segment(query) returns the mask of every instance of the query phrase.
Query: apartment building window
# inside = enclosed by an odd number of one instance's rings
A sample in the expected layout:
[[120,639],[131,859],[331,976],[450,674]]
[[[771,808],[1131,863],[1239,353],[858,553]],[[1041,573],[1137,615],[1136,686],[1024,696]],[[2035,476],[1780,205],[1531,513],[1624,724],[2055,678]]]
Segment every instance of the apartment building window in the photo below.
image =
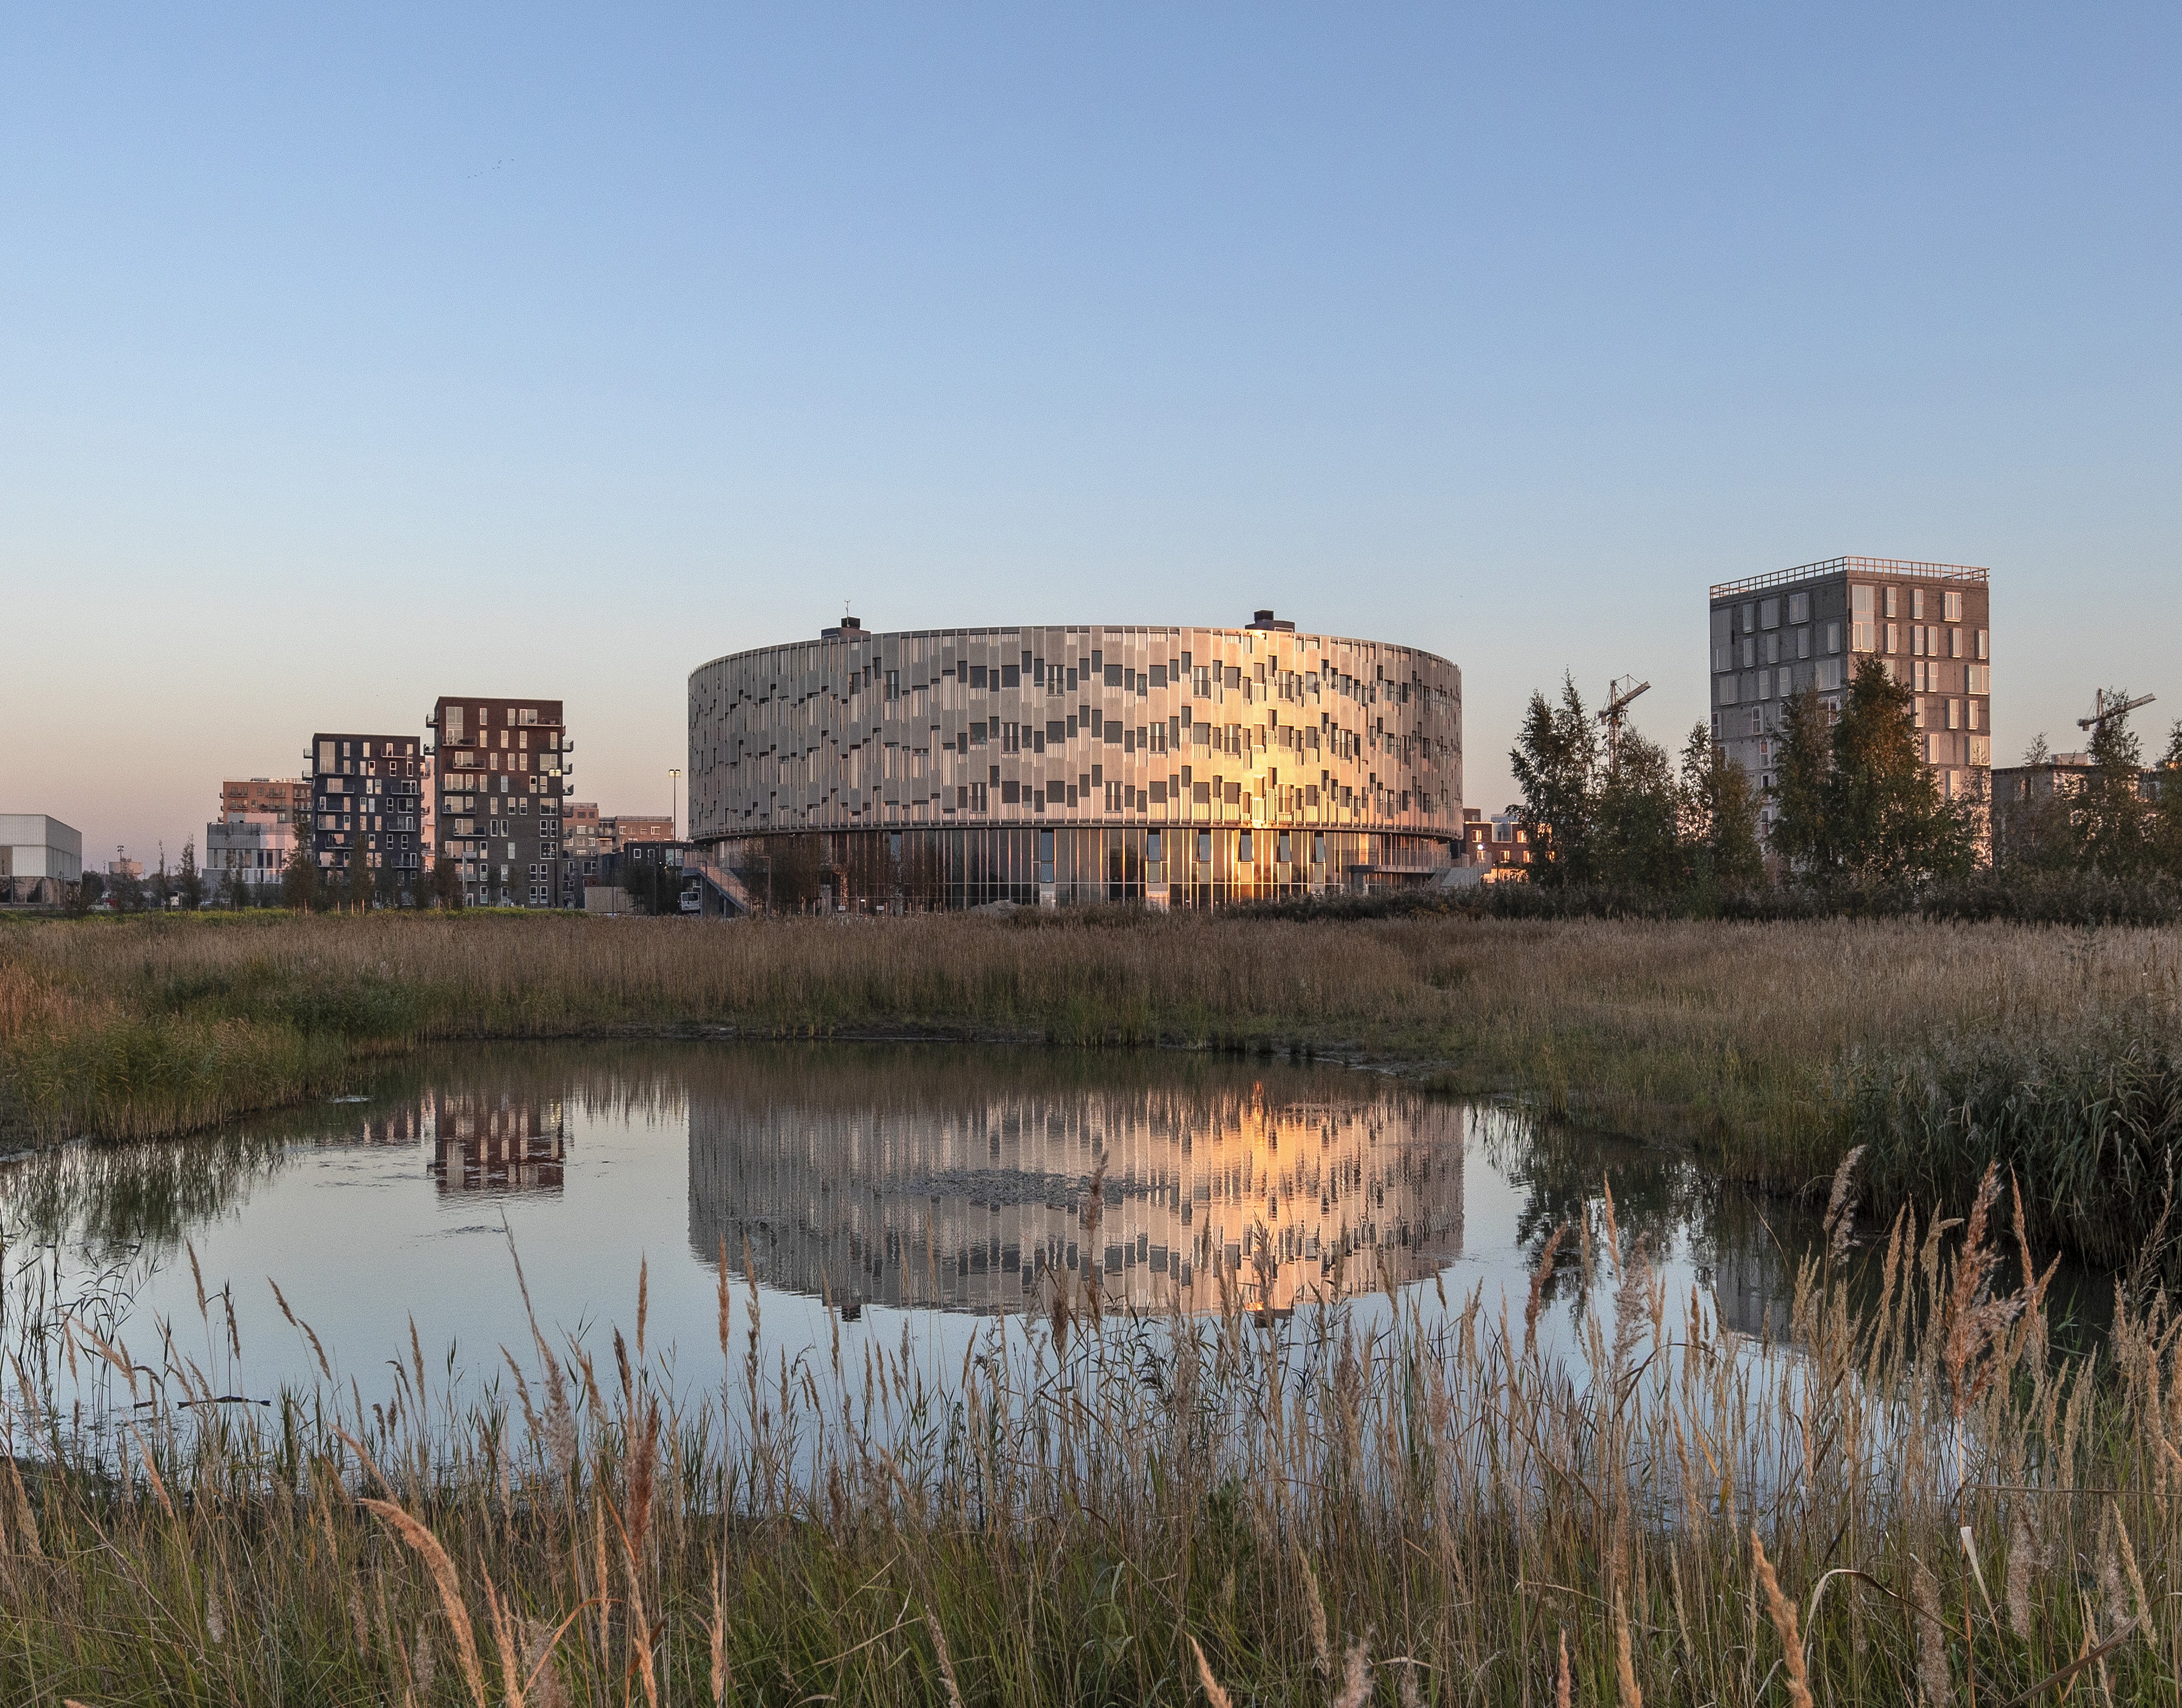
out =
[[1790,594],[1788,601],[1789,622],[1792,624],[1808,623],[1810,616],[1810,595],[1807,592]]
[[1760,604],[1760,625],[1764,629],[1769,631],[1778,627],[1780,612],[1780,600],[1776,597],[1763,600]]
[[1741,609],[1742,631],[1746,635],[1755,632],[1756,626],[1756,605],[1747,602]]
[[1962,655],[1962,631],[1958,627],[1951,627],[1948,631],[1948,644],[1947,655],[1951,658],[1960,658]]
[[1961,711],[1962,703],[1959,699],[1951,699],[1947,701],[1947,727],[1951,731],[1961,727]]
[[1984,627],[1976,630],[1975,644],[1975,656],[1982,661],[1989,657],[1989,631]]
[[[1898,625],[1893,622],[1885,624],[1885,652],[1889,655],[1896,654],[1900,650]],[[1892,602],[1890,597],[1890,608]]]
[[1754,667],[1756,661],[1756,643],[1754,639],[1746,638],[1741,643],[1741,666],[1746,670]]
[[1963,594],[1958,591],[1947,591],[1943,595],[1943,620],[1949,623],[1958,623],[1962,621],[1963,611]]

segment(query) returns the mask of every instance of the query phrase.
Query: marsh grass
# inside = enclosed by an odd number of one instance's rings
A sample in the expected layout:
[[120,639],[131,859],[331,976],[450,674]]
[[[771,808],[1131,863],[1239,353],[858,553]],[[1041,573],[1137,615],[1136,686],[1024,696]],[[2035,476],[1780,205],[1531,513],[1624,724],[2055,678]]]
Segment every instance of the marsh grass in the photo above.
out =
[[1847,920],[1767,923],[1414,918],[1308,921],[1097,910],[1057,915],[769,920],[728,925],[574,916],[219,916],[24,924],[0,927],[0,1122],[36,1141],[86,1133],[143,1138],[184,1130],[346,1084],[360,1058],[435,1040],[695,1033],[778,1038],[891,1035],[1315,1053],[1379,1062],[1454,1092],[1520,1092],[1548,1113],[1625,1135],[1687,1145],[1722,1173],[1781,1188],[1822,1183],[1857,1134],[1855,1088],[1968,1039],[2096,1042],[2118,1022],[2172,1025],[2182,1013],[2182,931]]
[[333,1379],[259,1407],[222,1294],[138,1347],[11,1258],[9,1459],[0,1466],[0,1695],[21,1703],[2010,1703],[2045,1686],[2098,1703],[2172,1700],[2182,1661],[2176,1500],[2182,1495],[2182,1327],[2163,1295],[2124,1298],[2103,1355],[2070,1360],[2049,1346],[2042,1285],[1995,1173],[1960,1222],[1897,1219],[1853,1289],[1844,1241],[1800,1269],[1788,1346],[1761,1346],[1722,1329],[1701,1298],[1673,1301],[1608,1196],[1584,1204],[1542,1259],[1585,1274],[1563,1356],[1543,1347],[1541,1274],[1530,1306],[1420,1291],[1263,1323],[1234,1304],[1202,1319],[1102,1315],[1097,1293],[1062,1282],[1038,1317],[990,1329],[944,1372],[911,1347],[844,1351],[840,1330],[804,1357],[760,1354],[761,1293],[721,1267],[717,1330],[727,1377],[716,1391],[679,1390],[646,1335],[647,1277],[610,1352],[534,1330],[487,1389],[462,1396],[413,1334],[378,1394]]

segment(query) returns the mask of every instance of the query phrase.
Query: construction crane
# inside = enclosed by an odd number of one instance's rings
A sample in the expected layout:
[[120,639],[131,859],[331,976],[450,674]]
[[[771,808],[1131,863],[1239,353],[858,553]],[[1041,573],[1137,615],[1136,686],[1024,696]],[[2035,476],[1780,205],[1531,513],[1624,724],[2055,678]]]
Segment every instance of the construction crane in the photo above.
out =
[[1606,726],[1609,765],[1617,755],[1619,737],[1630,704],[1651,687],[1648,682],[1637,683],[1631,674],[1610,682],[1609,702],[1597,714],[1598,720]]
[[2079,729],[2093,732],[2108,719],[2124,716],[2135,710],[2154,702],[2156,695],[2147,694],[2128,699],[2118,699],[2109,705],[2105,690],[2098,690],[2095,697],[2095,710],[2091,716],[2078,720]]

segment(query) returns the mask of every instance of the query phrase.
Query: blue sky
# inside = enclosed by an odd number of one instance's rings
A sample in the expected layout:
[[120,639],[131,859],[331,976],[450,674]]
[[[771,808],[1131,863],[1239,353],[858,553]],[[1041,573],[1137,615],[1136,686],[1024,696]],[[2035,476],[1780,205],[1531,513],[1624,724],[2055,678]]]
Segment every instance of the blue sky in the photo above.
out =
[[0,806],[78,824],[91,853],[201,834],[221,776],[292,773],[313,728],[415,730],[438,693],[559,695],[579,742],[579,793],[611,810],[661,810],[682,745],[686,673],[718,653],[812,631],[848,600],[872,627],[1023,622],[1238,622],[1265,604],[1310,627],[1427,645],[1465,669],[1470,804],[1499,806],[1522,699],[1570,668],[1592,694],[1623,671],[1650,678],[1645,727],[1675,738],[1702,714],[1707,583],[1846,551],[1991,566],[1997,749],[2067,732],[2102,682],[2160,693],[2159,724],[2182,712],[2182,12],[2167,8],[1769,10],[1250,7],[619,8],[111,9],[19,7],[0,29]]

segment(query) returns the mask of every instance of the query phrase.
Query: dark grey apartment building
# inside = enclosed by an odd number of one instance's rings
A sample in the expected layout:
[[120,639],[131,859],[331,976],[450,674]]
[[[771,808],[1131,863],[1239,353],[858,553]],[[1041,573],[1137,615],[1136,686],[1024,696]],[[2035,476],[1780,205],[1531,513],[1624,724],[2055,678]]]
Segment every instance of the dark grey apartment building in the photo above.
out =
[[[1783,706],[1794,692],[1811,688],[1835,711],[1861,661],[1873,657],[1910,690],[1919,750],[1949,798],[1986,796],[1991,765],[1989,572],[1985,567],[1847,556],[1711,587],[1709,643],[1711,726],[1714,737],[1769,796],[1773,789]],[[1761,814],[1769,824],[1774,811],[1769,801]]]
[[315,733],[307,759],[311,852],[324,880],[345,885],[353,862],[360,859],[375,872],[392,871],[396,882],[407,887],[429,867],[432,831],[431,758],[418,738],[380,733]]
[[542,908],[580,904],[580,890],[570,897],[562,817],[570,754],[561,701],[465,695],[440,697],[431,716],[437,783],[437,854],[455,861],[466,904]]

